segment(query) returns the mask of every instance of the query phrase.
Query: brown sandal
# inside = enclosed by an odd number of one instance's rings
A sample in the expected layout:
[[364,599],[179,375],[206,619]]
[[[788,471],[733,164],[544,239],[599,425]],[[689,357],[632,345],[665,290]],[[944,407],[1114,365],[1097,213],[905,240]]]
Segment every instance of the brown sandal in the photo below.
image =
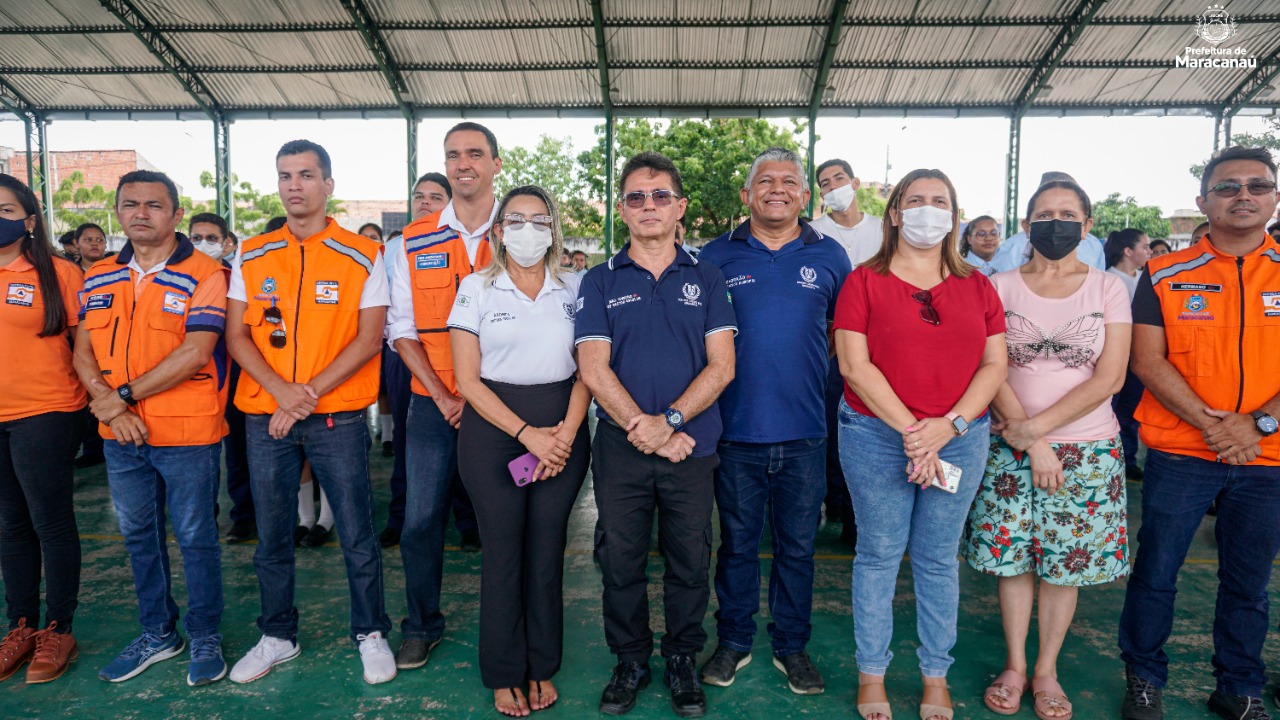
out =
[[[892,720],[892,714],[884,687],[883,676],[880,682],[874,683],[860,682],[857,693],[857,700],[856,709],[860,716],[865,720],[870,716],[878,714]],[[875,693],[879,697],[867,698],[863,697],[873,694],[872,688],[879,688]]]
[[940,717],[950,720],[954,717],[952,702],[948,689],[945,685],[929,685],[924,685],[920,711],[921,720],[931,720],[931,718]]
[[[1035,714],[1041,720],[1070,720],[1073,716],[1072,704],[1068,701],[1063,689],[1056,679],[1049,677],[1038,677],[1033,679],[1031,684],[1033,693]],[[1055,715],[1048,713],[1049,709],[1065,709],[1067,713]]]
[[[1020,711],[1022,697],[1025,692],[1027,681],[1026,677],[1012,670],[1004,670],[984,692],[984,703],[989,710],[1000,715],[1014,715]],[[995,699],[1006,701],[1012,701],[1013,705],[1006,707],[992,701]]]

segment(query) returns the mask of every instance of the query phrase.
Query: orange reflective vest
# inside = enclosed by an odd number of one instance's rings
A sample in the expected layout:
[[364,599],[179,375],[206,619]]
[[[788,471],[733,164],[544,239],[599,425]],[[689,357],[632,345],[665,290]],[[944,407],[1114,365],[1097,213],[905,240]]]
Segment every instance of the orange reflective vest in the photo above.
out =
[[[1167,344],[1167,358],[1196,394],[1213,409],[1251,413],[1280,393],[1280,375],[1275,366],[1280,347],[1280,246],[1269,236],[1256,251],[1239,258],[1219,252],[1207,236],[1192,247],[1149,260],[1146,268],[1160,303]],[[1214,460],[1217,454],[1207,448],[1200,431],[1168,411],[1148,390],[1134,415],[1141,424],[1141,440],[1149,447],[1166,452]],[[1261,440],[1262,453],[1254,464],[1280,465],[1280,433]]]
[[[433,369],[447,388],[457,394],[447,322],[461,280],[470,274],[489,265],[493,257],[487,234],[477,250],[475,265],[470,262],[464,241],[456,230],[438,225],[442,213],[438,212],[415,221],[403,229],[409,272],[412,282],[413,307],[417,332]],[[411,382],[412,392],[422,395],[430,395],[415,376]]]
[[[133,381],[155,367],[184,342],[188,329],[188,317],[201,308],[192,307],[191,299],[199,284],[215,273],[227,272],[222,264],[199,252],[182,236],[177,249],[164,266],[138,289],[128,264],[133,258],[132,244],[127,244],[117,256],[97,263],[86,272],[83,296],[84,319],[80,322],[88,332],[101,373],[113,388]],[[229,431],[224,415],[227,398],[227,370],[225,352],[219,349],[203,368],[173,388],[138,401],[134,410],[145,422],[149,434],[147,444],[154,446],[187,446],[217,444]],[[100,434],[106,439],[115,439],[108,426],[99,423]],[[225,302],[216,310],[225,322]]]
[[[252,340],[272,370],[286,381],[306,384],[327,367],[357,337],[361,297],[365,284],[374,270],[379,247],[377,242],[341,228],[333,219],[327,217],[328,225],[320,232],[299,242],[286,226],[275,232],[251,238],[243,242],[239,261],[247,298],[243,321],[249,327]],[[323,414],[365,409],[376,401],[379,389],[379,356],[375,355],[351,377],[320,399],[314,412]],[[236,407],[248,414],[269,414],[279,407],[275,399],[247,372],[240,377],[235,400]],[[279,328],[285,331],[285,347],[273,348],[269,336]],[[263,314],[273,305],[281,310],[282,323],[272,323]]]

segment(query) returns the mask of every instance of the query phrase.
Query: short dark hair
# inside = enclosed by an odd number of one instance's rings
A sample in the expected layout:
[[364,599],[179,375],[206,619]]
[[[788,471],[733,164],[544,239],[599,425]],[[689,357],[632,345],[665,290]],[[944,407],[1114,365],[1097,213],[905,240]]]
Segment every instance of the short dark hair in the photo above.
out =
[[1235,160],[1249,160],[1262,163],[1269,169],[1274,179],[1277,173],[1277,166],[1269,151],[1265,148],[1247,147],[1237,145],[1226,148],[1215,154],[1206,165],[1201,180],[1200,197],[1207,197],[1209,190],[1209,183],[1212,175],[1217,166],[1224,162]]
[[637,154],[628,159],[622,170],[619,179],[619,194],[621,194],[630,175],[642,169],[647,169],[654,173],[667,173],[672,179],[673,189],[679,197],[684,197],[682,178],[677,167],[670,159],[658,152],[646,151]]
[[367,222],[359,227],[357,233],[363,235],[364,231],[369,228],[373,228],[381,239],[384,235],[383,230],[378,224],[371,222]]
[[842,159],[831,159],[820,164],[815,171],[814,177],[815,181],[819,178],[824,171],[832,167],[840,167],[851,179],[854,178],[853,170],[848,162]]
[[68,231],[59,236],[59,243],[63,245],[74,244],[76,241],[76,231]]
[[1280,221],[1277,221],[1269,226],[1267,229],[1267,233],[1273,237],[1273,239],[1277,237],[1277,233],[1280,233]]
[[221,234],[224,238],[229,234],[228,226],[224,218],[216,214],[207,212],[197,214],[191,217],[188,227],[189,231],[196,223],[212,224],[218,227]]
[[415,189],[419,185],[425,182],[432,182],[437,184],[444,188],[449,198],[452,199],[452,188],[446,176],[437,172],[429,172],[422,175],[415,183]]
[[285,226],[287,222],[287,218],[283,216],[277,216],[269,219],[265,224],[263,233],[275,232]]
[[238,238],[236,234],[229,230],[224,234],[224,239],[230,240],[234,244],[238,244]]
[[179,208],[178,192],[175,183],[164,173],[148,170],[134,170],[120,177],[116,191],[116,203],[118,208],[120,191],[125,185],[139,183],[158,183],[165,186],[172,205],[172,209],[175,213]]
[[1207,233],[1210,228],[1210,223],[1206,221],[1196,226],[1192,231],[1191,235],[1195,237],[1196,233],[1203,231]]
[[88,229],[96,229],[105,236],[106,234],[104,229],[98,224],[91,222],[87,222],[81,224],[75,229],[73,239],[76,243]]
[[1172,251],[1172,249],[1168,242],[1162,239],[1150,240],[1149,247],[1154,251],[1157,246],[1163,246],[1166,251]]
[[1086,218],[1092,218],[1092,204],[1087,194],[1075,181],[1065,180],[1051,180],[1039,186],[1028,201],[1025,219],[1029,222],[1037,200],[1043,193],[1053,189],[1064,189],[1069,190],[1076,194],[1080,201]]
[[475,122],[465,121],[455,125],[448,131],[444,137],[444,141],[447,142],[448,138],[456,132],[463,131],[473,131],[482,133],[486,139],[492,155],[495,159],[500,157],[498,143],[496,137],[493,132],[483,125]]
[[587,255],[584,251],[580,250],[574,250],[571,254],[572,258],[580,255],[584,257],[587,257]]
[[332,175],[332,165],[330,155],[320,144],[304,139],[288,141],[281,147],[276,156],[277,161],[282,157],[302,154],[308,152],[316,153],[323,178],[328,180]]

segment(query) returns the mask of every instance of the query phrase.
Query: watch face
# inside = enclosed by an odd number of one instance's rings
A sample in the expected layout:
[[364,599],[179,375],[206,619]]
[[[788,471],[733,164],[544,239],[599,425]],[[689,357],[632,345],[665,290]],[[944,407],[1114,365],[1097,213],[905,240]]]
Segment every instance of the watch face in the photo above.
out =
[[682,413],[676,411],[671,414],[670,418],[673,422],[677,424],[682,424],[684,420]]
[[1266,415],[1257,419],[1257,426],[1260,431],[1267,434],[1272,434],[1276,432],[1280,429],[1280,425],[1275,418],[1268,415]]

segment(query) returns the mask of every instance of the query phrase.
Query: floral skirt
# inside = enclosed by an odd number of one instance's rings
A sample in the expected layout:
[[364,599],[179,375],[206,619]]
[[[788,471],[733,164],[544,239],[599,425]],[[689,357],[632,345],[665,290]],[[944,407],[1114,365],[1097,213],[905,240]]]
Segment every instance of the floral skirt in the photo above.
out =
[[1034,571],[1048,583],[1064,586],[1084,586],[1108,583],[1129,573],[1126,498],[1123,455],[1118,436],[1105,440],[1077,443],[1050,443],[1063,465],[1064,482],[1053,496],[1034,486],[1030,459],[1024,452],[1015,450],[997,436],[993,436],[983,482],[970,512],[961,552],[975,570],[1007,578]]

